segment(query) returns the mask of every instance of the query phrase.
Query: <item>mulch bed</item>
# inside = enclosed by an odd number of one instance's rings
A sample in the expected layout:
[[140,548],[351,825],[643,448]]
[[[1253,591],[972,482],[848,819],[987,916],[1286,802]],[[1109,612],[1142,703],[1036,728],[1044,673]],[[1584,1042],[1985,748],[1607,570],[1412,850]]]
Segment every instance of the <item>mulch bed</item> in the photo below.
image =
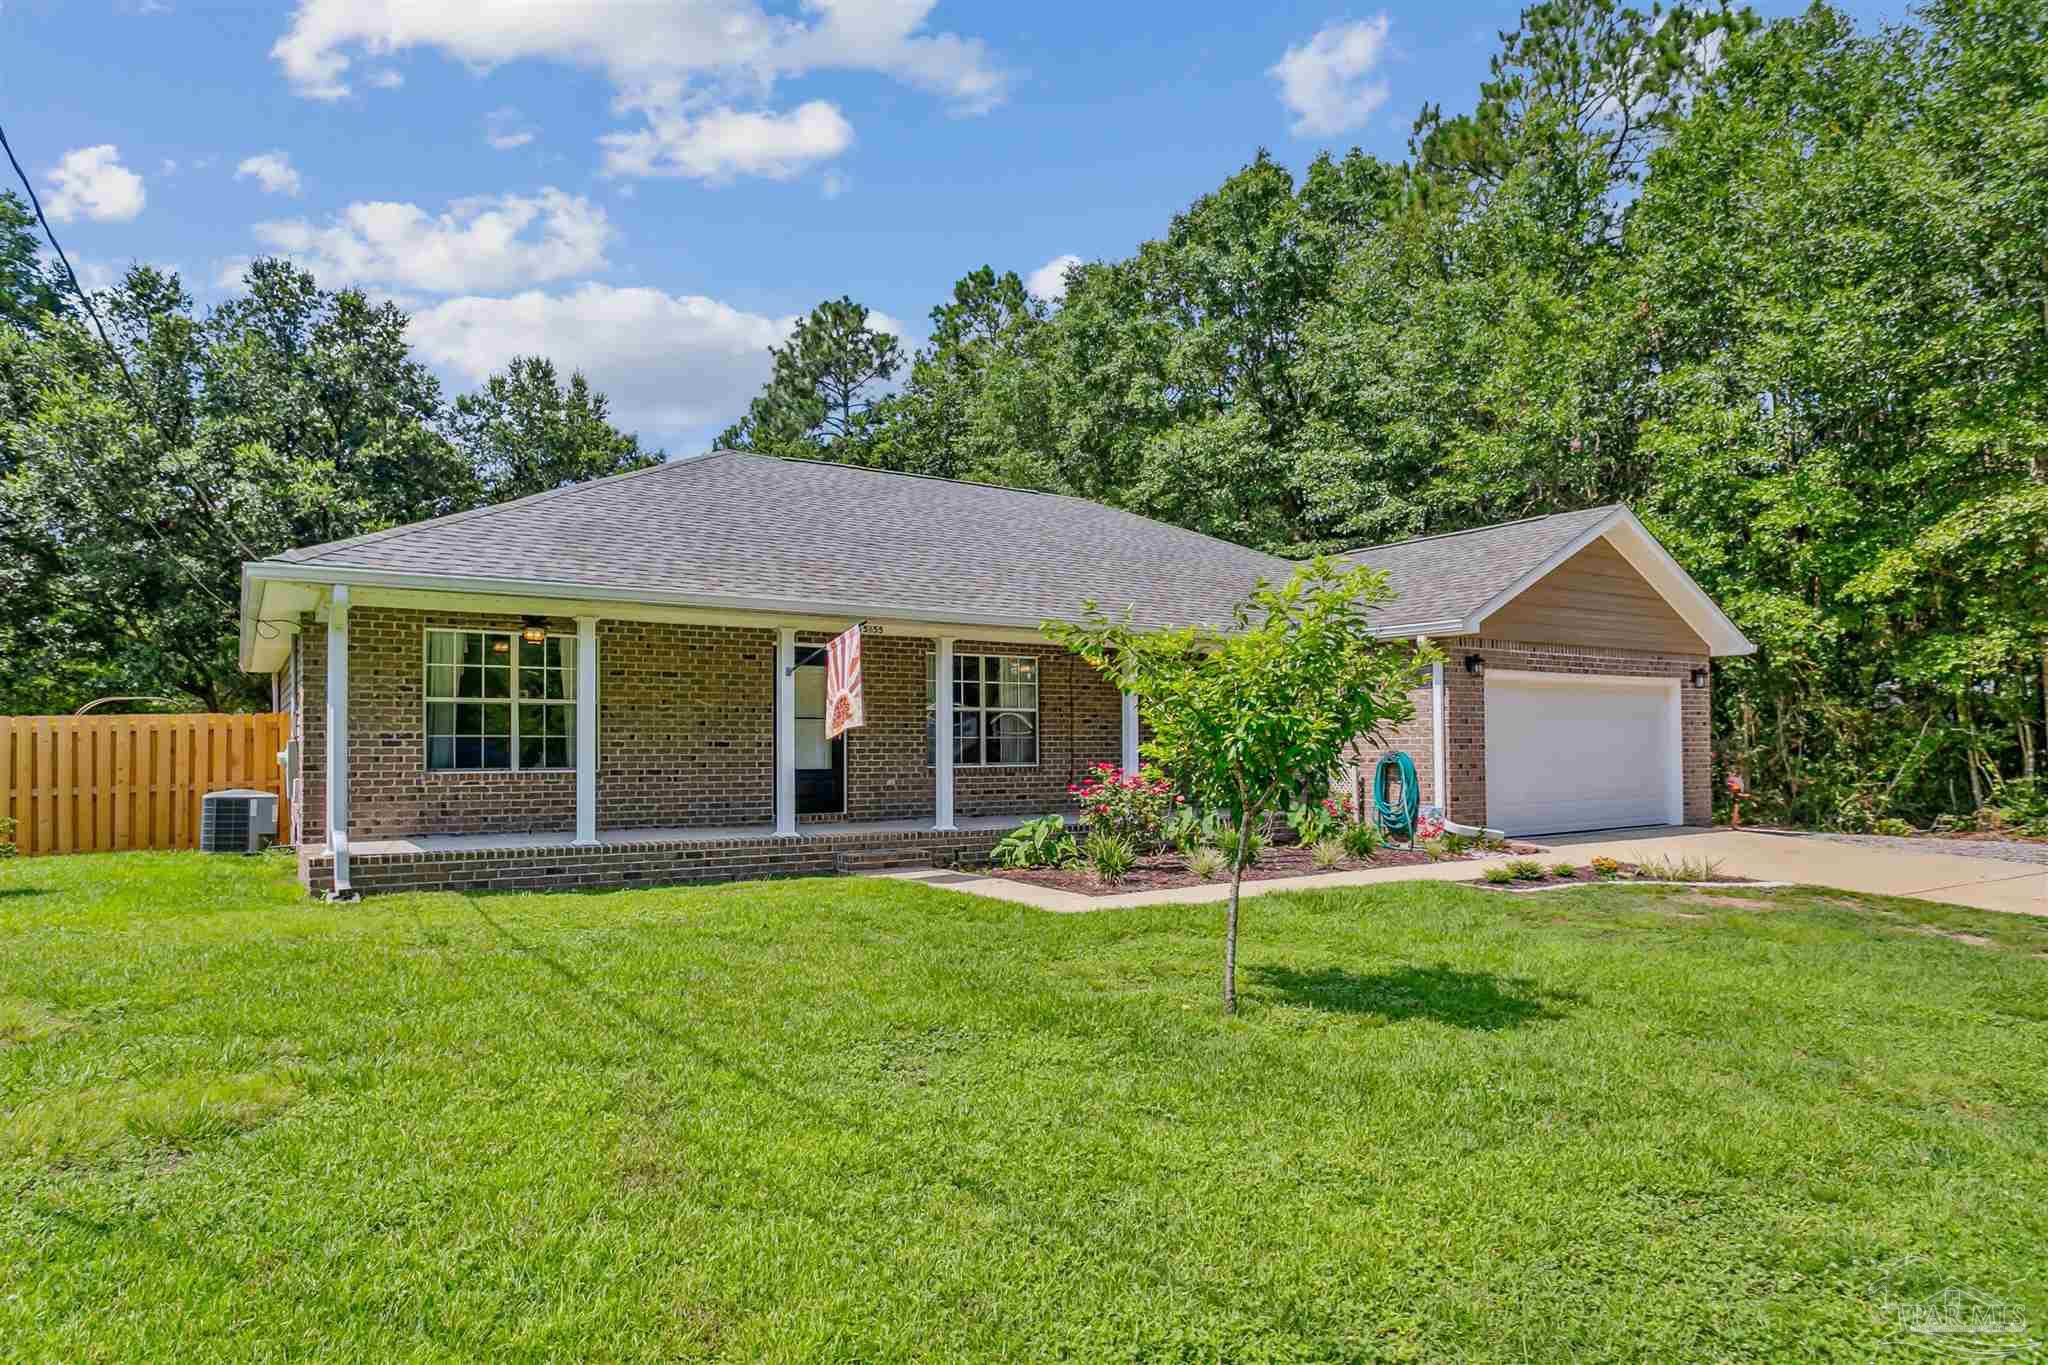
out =
[[[1109,896],[1156,889],[1181,889],[1228,882],[1228,875],[1210,879],[1198,878],[1188,870],[1179,854],[1170,853],[1141,858],[1124,880],[1113,886],[1102,884],[1089,869],[991,869],[993,876],[1089,896]],[[1343,871],[1376,870],[1443,862],[1469,861],[1500,856],[1501,852],[1473,851],[1436,860],[1423,851],[1386,846],[1371,861],[1348,857],[1331,868],[1316,867],[1308,848],[1300,845],[1267,846],[1261,850],[1258,862],[1244,871],[1244,881],[1280,879]],[[1504,853],[1531,856],[1539,851],[1525,845],[1509,844]]]

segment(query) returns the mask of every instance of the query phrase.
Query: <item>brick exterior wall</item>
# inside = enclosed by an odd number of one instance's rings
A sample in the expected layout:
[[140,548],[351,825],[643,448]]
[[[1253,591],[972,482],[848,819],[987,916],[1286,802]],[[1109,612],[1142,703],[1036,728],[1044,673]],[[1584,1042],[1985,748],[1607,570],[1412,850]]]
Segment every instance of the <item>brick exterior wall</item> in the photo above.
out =
[[[946,834],[881,832],[790,839],[767,836],[683,838],[616,842],[587,850],[566,845],[392,854],[351,854],[350,887],[361,895],[420,890],[493,891],[591,889],[737,880],[776,876],[817,876],[836,872],[841,855],[869,850],[913,848],[925,851],[935,863],[952,866],[983,865],[1003,830]],[[324,895],[333,889],[333,858],[325,853],[300,855],[300,878],[312,895]]]
[[[1484,674],[1467,673],[1462,662],[1469,654],[1481,655],[1485,669],[1620,676],[1663,677],[1680,679],[1683,809],[1687,824],[1711,824],[1711,689],[1690,687],[1689,673],[1710,663],[1705,655],[1651,653],[1592,646],[1533,644],[1459,636],[1435,642],[1444,653],[1447,814],[1454,822],[1478,826],[1486,824],[1486,727]],[[1371,772],[1384,750],[1405,749],[1416,764],[1425,803],[1436,804],[1430,690],[1425,686],[1412,695],[1417,711],[1411,723],[1389,732],[1383,745],[1355,745],[1363,799],[1369,800]]]
[[[775,633],[768,629],[606,620],[599,622],[599,830],[764,824],[773,820]],[[519,617],[358,606],[350,614],[351,832],[359,841],[416,834],[549,833],[574,829],[574,772],[427,772],[424,752],[423,631],[438,627],[517,632]],[[1040,664],[1039,763],[1029,767],[955,769],[955,814],[962,817],[1041,813],[1069,806],[1066,789],[1090,764],[1119,757],[1121,714],[1117,692],[1082,660],[1052,646],[960,641],[958,652],[1035,656]],[[932,770],[925,761],[926,657],[936,646],[928,639],[871,635],[865,643],[866,725],[847,736],[847,811],[815,820],[931,819],[935,810]],[[301,748],[297,843],[325,841],[325,626],[306,621],[283,670]],[[550,619],[549,631],[573,636],[574,620]],[[827,636],[803,635],[802,642],[823,644]]]
[[[1091,765],[1120,758],[1121,697],[1098,672],[1076,656],[1051,646],[963,640],[955,641],[956,653],[1034,657],[1039,677],[1039,749],[1037,765],[1022,767],[955,767],[955,816],[1037,815],[1072,805],[1066,789]],[[915,637],[872,635],[862,643],[866,725],[847,734],[847,802],[845,814],[814,817],[821,820],[931,819],[935,814],[933,769],[927,764],[926,725],[927,657],[935,652],[935,641]],[[823,645],[829,636],[801,632],[800,644]]]
[[1422,685],[1410,692],[1413,715],[1401,725],[1384,727],[1378,743],[1365,739],[1355,740],[1339,786],[1354,796],[1362,813],[1371,811],[1373,775],[1380,759],[1388,752],[1405,751],[1415,765],[1423,804],[1437,804],[1434,775],[1435,753],[1432,689],[1425,671]]

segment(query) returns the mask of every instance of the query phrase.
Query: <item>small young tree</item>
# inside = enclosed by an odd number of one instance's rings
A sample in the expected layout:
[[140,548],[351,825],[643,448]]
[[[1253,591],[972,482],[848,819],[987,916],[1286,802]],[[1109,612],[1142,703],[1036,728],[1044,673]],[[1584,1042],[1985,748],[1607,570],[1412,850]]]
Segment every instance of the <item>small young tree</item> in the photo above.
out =
[[[1241,832],[1251,829],[1306,786],[1327,787],[1352,740],[1412,718],[1411,692],[1435,651],[1379,640],[1368,623],[1368,612],[1393,598],[1383,574],[1365,567],[1344,570],[1319,557],[1277,588],[1263,582],[1235,609],[1230,630],[1195,627],[1147,633],[1105,615],[1087,602],[1082,623],[1046,622],[1047,637],[1076,652],[1134,696],[1153,735],[1143,750],[1176,779],[1197,809],[1226,813]],[[1222,995],[1225,1012],[1236,1010],[1235,974],[1241,883],[1250,841],[1240,836],[1231,866]]]

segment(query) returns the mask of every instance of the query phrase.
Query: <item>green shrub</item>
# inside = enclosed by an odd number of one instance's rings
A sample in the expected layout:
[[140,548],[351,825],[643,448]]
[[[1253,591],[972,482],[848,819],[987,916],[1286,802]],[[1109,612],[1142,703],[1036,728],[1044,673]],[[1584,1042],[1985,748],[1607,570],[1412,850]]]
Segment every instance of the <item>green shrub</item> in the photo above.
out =
[[1577,870],[1576,866],[1569,862],[1560,861],[1550,865],[1548,870],[1551,875],[1559,878],[1568,879],[1575,878]]
[[0,817],[0,859],[14,858],[18,852],[14,837],[17,827],[15,820],[9,817]]
[[1978,828],[1999,831],[2007,830],[2030,835],[2048,835],[2048,781],[2038,778],[1999,780],[1974,822]]
[[1721,877],[1719,860],[1706,857],[1683,857],[1657,856],[1642,860],[1638,865],[1636,876],[1643,879],[1683,882],[1697,882],[1714,881]]
[[1289,810],[1286,818],[1303,846],[1311,846],[1335,837],[1344,829],[1348,806],[1334,798],[1327,798],[1319,803],[1298,803]]
[[1347,827],[1341,837],[1345,850],[1351,855],[1362,860],[1371,860],[1386,843],[1386,835],[1374,823],[1362,822]]
[[1339,839],[1333,837],[1320,840],[1311,847],[1311,859],[1314,866],[1322,870],[1330,870],[1341,864],[1346,856],[1346,849]]
[[1872,829],[1875,834],[1896,837],[1908,837],[1919,833],[1908,821],[1894,817],[1886,817],[1875,822]]
[[[1223,853],[1229,865],[1236,865],[1238,854],[1239,831],[1231,825],[1221,823],[1212,840],[1215,847]],[[1258,830],[1249,830],[1244,833],[1245,848],[1244,865],[1248,867],[1257,865],[1265,842]]]
[[1164,842],[1167,821],[1181,805],[1171,783],[1154,767],[1146,764],[1134,772],[1124,772],[1115,763],[1103,762],[1092,767],[1085,778],[1069,787],[1069,794],[1074,797],[1090,830],[1123,838],[1136,849],[1155,850]]
[[1204,881],[1216,880],[1228,871],[1228,863],[1221,851],[1211,846],[1197,845],[1183,855],[1184,864],[1190,873]]
[[1515,858],[1503,865],[1513,878],[1525,880],[1537,880],[1544,877],[1545,871],[1542,864],[1534,859],[1524,858]]
[[1421,850],[1434,860],[1446,859],[1452,855],[1452,849],[1444,838],[1439,838],[1424,840],[1419,846]]
[[1470,851],[1475,846],[1475,840],[1469,836],[1465,836],[1452,833],[1446,833],[1441,836],[1441,841],[1451,855],[1459,855]]
[[1138,855],[1129,838],[1099,830],[1090,834],[1083,849],[1084,855],[1098,880],[1106,885],[1116,885],[1126,877],[1135,865]]
[[1024,822],[995,845],[990,856],[998,866],[1008,868],[1035,868],[1067,866],[1076,861],[1078,854],[1074,839],[1066,831],[1064,819],[1058,815],[1049,815]]
[[1500,885],[1510,884],[1516,879],[1514,874],[1508,867],[1500,865],[1493,865],[1485,868],[1481,874],[1484,881],[1491,884]]

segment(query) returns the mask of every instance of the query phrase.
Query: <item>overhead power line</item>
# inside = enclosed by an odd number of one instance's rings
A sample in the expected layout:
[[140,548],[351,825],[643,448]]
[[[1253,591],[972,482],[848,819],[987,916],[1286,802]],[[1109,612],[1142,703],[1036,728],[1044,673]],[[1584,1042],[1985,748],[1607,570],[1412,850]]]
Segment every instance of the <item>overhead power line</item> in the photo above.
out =
[[[63,268],[65,276],[92,323],[100,341],[120,373],[138,419],[148,422],[147,407],[119,349],[112,344],[92,297],[83,288],[48,219],[32,183],[5,134],[4,126],[0,126],[0,145],[28,197],[37,220]],[[157,536],[175,566],[232,620],[239,612],[185,563],[160,527],[146,514],[130,517]],[[245,555],[255,557],[228,526],[228,536]],[[89,470],[79,470],[89,489],[99,492]]]

